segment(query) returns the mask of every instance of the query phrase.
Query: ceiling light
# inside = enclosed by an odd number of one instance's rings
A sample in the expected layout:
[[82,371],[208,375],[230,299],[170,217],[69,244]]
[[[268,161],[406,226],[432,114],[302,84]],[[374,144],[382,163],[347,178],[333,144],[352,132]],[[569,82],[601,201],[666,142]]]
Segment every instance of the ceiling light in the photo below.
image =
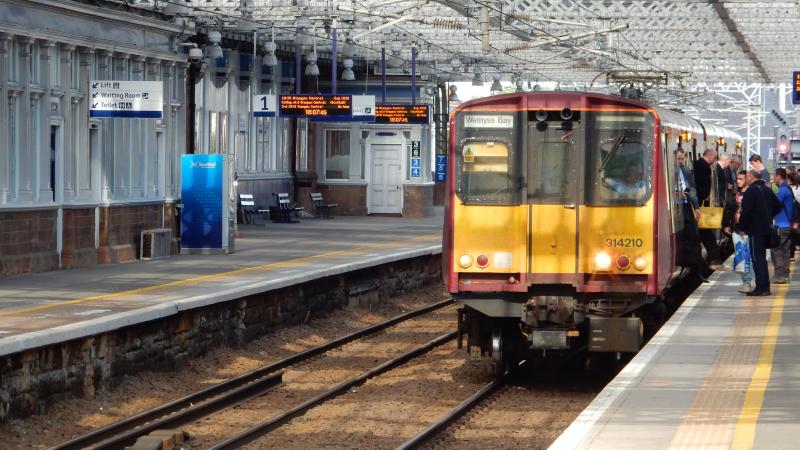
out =
[[278,60],[275,53],[277,47],[274,41],[270,41],[266,43],[265,42],[264,47],[266,53],[263,58],[263,65],[270,67],[274,67],[278,65]]
[[501,77],[501,74],[497,73],[493,75],[494,80],[490,88],[491,93],[492,92],[498,92],[498,93],[502,91],[502,86],[500,81]]
[[449,91],[448,100],[451,101],[459,102],[460,100],[457,95],[457,86],[456,86],[452,84],[449,87]]
[[348,58],[343,60],[342,64],[344,68],[342,72],[341,79],[345,81],[351,81],[355,80],[355,75],[352,69],[353,65],[354,65],[353,60]]
[[317,65],[317,60],[318,58],[316,50],[316,45],[314,44],[313,50],[306,55],[306,60],[308,63],[303,74],[311,76],[317,76],[321,74]]

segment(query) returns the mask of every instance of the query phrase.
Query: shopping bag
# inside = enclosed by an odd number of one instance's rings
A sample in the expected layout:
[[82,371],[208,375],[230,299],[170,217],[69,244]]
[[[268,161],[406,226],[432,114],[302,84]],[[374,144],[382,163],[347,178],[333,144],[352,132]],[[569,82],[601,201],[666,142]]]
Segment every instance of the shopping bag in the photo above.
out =
[[722,223],[723,207],[718,207],[704,206],[699,208],[701,212],[701,215],[698,224],[698,228],[703,229],[720,229]]
[[733,233],[734,253],[733,270],[740,273],[749,273],[752,269],[748,235],[743,236],[737,233]]

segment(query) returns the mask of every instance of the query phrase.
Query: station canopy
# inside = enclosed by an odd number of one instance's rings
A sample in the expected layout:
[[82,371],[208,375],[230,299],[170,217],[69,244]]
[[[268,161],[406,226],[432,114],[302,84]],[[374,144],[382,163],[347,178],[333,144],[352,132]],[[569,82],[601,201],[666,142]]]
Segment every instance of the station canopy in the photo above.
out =
[[702,108],[696,97],[718,91],[742,91],[735,101],[749,102],[747,88],[788,84],[799,62],[800,14],[797,1],[693,0],[650,1],[592,0],[175,0],[139,0],[138,6],[165,7],[174,14],[177,4],[202,28],[234,32],[257,30],[262,41],[274,39],[279,48],[293,48],[297,43],[325,60],[329,58],[336,29],[338,61],[352,60],[356,68],[373,66],[384,47],[390,70],[409,72],[412,46],[417,51],[418,73],[444,81],[491,82],[498,79],[530,89],[540,83],[558,83],[559,88],[608,86],[610,91],[626,85],[640,89],[666,107]]

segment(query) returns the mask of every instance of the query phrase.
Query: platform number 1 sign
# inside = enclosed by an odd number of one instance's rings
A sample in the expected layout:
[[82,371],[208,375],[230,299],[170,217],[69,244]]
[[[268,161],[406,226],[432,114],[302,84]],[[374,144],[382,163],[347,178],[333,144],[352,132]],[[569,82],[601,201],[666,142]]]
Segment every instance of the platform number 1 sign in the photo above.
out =
[[412,141],[411,150],[411,177],[416,178],[421,177],[421,148],[420,141]]

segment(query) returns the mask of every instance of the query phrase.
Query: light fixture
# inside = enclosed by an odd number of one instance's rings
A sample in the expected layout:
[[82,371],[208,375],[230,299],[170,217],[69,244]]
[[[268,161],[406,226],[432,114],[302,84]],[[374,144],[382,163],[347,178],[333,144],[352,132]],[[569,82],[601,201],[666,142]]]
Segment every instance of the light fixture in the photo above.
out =
[[515,82],[516,84],[516,92],[524,92],[523,83],[522,79],[519,77],[518,76]]
[[341,79],[345,81],[351,81],[355,80],[355,75],[352,69],[354,63],[352,59],[347,58],[343,60],[342,64],[344,68],[342,72]]
[[278,60],[275,54],[276,46],[275,42],[269,41],[264,46],[266,53],[263,58],[263,65],[270,67],[274,67],[278,65]]
[[490,88],[490,91],[498,93],[502,91],[502,86],[500,81],[501,77],[501,73],[495,73],[493,76],[494,80]]
[[355,46],[354,42],[350,36],[348,35],[345,40],[344,44],[343,44],[341,53],[343,58],[348,59],[352,59],[355,55]]
[[450,61],[450,65],[453,71],[454,72],[458,72],[458,68],[461,66],[461,62],[458,58],[454,58]]
[[457,86],[453,84],[452,83],[449,87],[449,91],[448,100],[451,101],[460,102],[460,100],[457,95]]
[[316,62],[318,58],[316,50],[316,45],[314,44],[313,50],[306,55],[306,60],[308,63],[305,69],[304,74],[310,76],[319,76],[320,72]]
[[207,46],[206,51],[208,57],[214,59],[225,57],[223,51],[219,44],[222,37],[220,32],[216,31],[212,31],[208,33],[208,38],[211,45]]
[[483,86],[483,82],[482,71],[480,67],[481,66],[476,65],[474,70],[474,74],[472,82],[473,87],[474,86]]
[[313,42],[312,36],[309,30],[310,26],[310,22],[308,18],[304,16],[301,16],[297,18],[295,26],[296,26],[295,44],[299,46],[310,46]]

